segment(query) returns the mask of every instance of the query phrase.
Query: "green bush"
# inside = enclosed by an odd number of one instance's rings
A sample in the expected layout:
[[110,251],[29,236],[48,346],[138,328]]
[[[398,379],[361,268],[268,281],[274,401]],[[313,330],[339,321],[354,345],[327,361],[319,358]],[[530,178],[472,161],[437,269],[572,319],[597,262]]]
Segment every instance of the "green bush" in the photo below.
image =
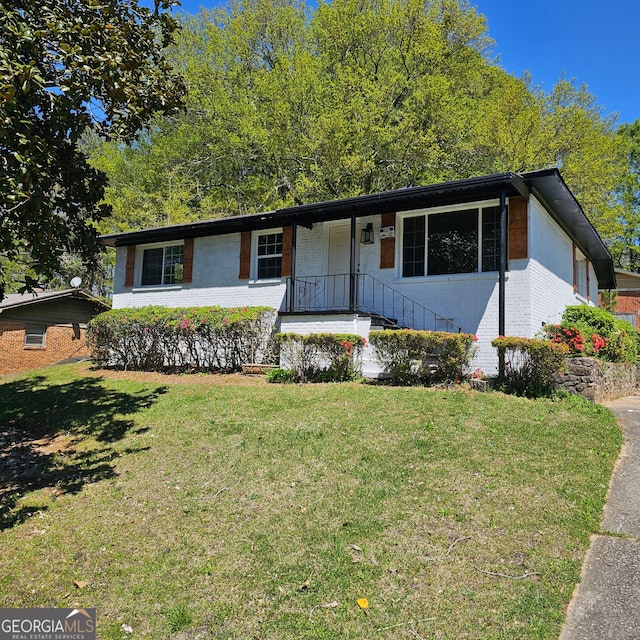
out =
[[545,339],[510,337],[500,337],[492,341],[492,345],[497,348],[499,358],[505,362],[504,374],[496,380],[497,387],[507,393],[528,397],[538,397],[551,395],[555,388],[555,375],[563,369],[565,358],[569,355],[570,347],[563,343],[556,343]]
[[243,363],[273,361],[275,357],[273,340],[274,310],[264,307],[249,307],[228,309],[217,307],[174,308],[149,306],[139,308],[110,310],[93,318],[87,327],[87,339],[94,361],[100,366],[112,366],[125,369],[148,371],[238,371]]
[[376,359],[395,384],[409,385],[414,384],[425,384],[444,381],[460,381],[466,376],[470,361],[475,352],[474,343],[478,338],[471,334],[407,330],[385,330],[371,332],[370,339]]
[[266,378],[267,382],[274,383],[287,383],[295,381],[295,372],[289,369],[284,369],[277,367],[270,370],[266,373]]
[[638,333],[632,325],[625,321],[616,319],[614,315],[604,309],[583,305],[574,305],[566,308],[560,324],[548,325],[543,328],[543,335],[553,342],[558,344],[563,343],[568,345],[570,355],[577,355],[594,356],[612,362],[635,362],[638,354]]
[[280,348],[281,362],[285,362],[292,371],[295,380],[301,382],[335,382],[353,380],[361,376],[362,364],[362,353],[366,342],[363,337],[355,334],[344,334],[320,333],[303,335],[291,333],[280,333],[275,336]]

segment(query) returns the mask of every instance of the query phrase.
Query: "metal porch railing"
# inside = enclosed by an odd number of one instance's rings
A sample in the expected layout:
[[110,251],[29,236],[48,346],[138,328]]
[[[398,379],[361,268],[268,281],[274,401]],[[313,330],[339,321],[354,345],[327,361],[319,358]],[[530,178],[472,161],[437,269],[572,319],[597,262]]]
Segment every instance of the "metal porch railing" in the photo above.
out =
[[383,325],[390,327],[453,332],[461,332],[462,328],[450,319],[443,317],[369,274],[335,274],[337,275],[307,276],[287,280],[286,311],[297,312],[315,313],[331,311],[345,311],[366,313],[380,319]]

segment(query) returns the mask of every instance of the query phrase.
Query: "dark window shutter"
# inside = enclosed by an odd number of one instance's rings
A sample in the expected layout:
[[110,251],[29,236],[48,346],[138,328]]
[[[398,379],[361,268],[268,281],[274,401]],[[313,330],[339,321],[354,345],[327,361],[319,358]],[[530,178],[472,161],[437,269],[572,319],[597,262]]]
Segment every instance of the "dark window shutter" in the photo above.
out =
[[[380,240],[380,269],[385,269],[394,268],[395,264],[395,237],[390,238],[385,238]],[[396,226],[396,213],[386,213],[381,215],[381,227]]]
[[528,257],[528,211],[527,200],[521,196],[509,197],[508,218],[509,216],[508,229],[509,259],[523,259]]
[[240,254],[240,258],[239,279],[248,280],[250,277],[251,245],[251,231],[241,231]]
[[187,238],[184,242],[183,267],[183,272],[182,283],[192,283],[193,269],[194,238]]
[[132,245],[127,247],[127,254],[125,275],[124,284],[125,287],[132,287],[134,282],[135,255],[136,251],[136,245]]
[[291,276],[292,239],[292,226],[283,227],[282,250],[281,277],[287,277]]

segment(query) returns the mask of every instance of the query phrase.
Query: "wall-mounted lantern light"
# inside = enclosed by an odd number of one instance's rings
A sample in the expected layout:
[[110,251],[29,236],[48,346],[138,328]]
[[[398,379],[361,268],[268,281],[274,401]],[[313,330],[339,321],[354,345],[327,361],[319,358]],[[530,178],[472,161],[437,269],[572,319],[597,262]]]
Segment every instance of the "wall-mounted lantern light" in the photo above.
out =
[[371,222],[361,229],[360,242],[362,244],[374,244],[373,224]]

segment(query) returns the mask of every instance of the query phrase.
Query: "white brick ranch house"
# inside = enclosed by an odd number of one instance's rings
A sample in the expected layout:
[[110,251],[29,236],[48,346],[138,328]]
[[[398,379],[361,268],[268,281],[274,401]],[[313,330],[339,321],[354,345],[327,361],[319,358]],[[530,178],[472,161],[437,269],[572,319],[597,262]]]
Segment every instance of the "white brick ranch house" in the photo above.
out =
[[278,310],[281,331],[304,333],[325,331],[357,333],[366,337],[372,328],[393,324],[408,328],[467,332],[477,334],[479,350],[473,365],[492,375],[497,369],[497,354],[489,343],[499,335],[534,337],[545,323],[558,321],[567,304],[597,304],[598,289],[612,289],[616,287],[612,258],[556,168],[519,174],[504,173],[276,210],[269,212],[102,236],[103,243],[116,249],[113,308],[164,305],[174,307],[217,305],[225,307],[267,305]]

